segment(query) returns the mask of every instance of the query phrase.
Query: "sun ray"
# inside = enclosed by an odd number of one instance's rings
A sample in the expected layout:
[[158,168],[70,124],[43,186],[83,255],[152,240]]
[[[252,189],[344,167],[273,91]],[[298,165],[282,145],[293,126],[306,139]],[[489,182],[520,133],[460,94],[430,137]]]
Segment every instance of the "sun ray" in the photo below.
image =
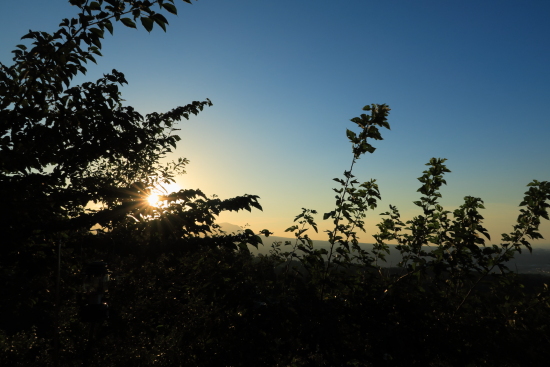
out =
[[151,190],[151,192],[147,199],[148,204],[153,207],[162,207],[165,203],[165,201],[161,199],[162,196],[167,195],[171,193],[180,191],[182,189],[180,185],[175,182],[160,184]]

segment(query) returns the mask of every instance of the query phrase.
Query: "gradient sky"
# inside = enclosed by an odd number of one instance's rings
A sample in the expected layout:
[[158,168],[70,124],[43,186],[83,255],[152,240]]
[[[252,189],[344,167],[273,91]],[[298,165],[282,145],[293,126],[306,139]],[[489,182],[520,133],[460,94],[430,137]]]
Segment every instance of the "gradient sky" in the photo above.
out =
[[[376,178],[384,201],[368,217],[369,232],[360,236],[362,241],[371,242],[376,223],[389,204],[397,205],[406,219],[421,213],[411,202],[418,199],[419,178],[431,157],[448,158],[447,186],[442,189],[442,203],[449,211],[459,206],[466,195],[480,197],[486,202],[485,223],[497,244],[501,233],[511,231],[527,183],[534,179],[550,181],[550,1],[489,0],[433,1],[301,0],[201,0],[190,5],[176,0],[179,16],[165,15],[170,23],[167,34],[157,27],[149,34],[143,29],[128,29],[118,23],[114,35],[103,40],[103,58],[76,82],[92,81],[114,68],[124,73],[130,84],[122,89],[123,97],[141,113],[162,112],[194,100],[212,99],[214,106],[180,125],[182,139],[175,154],[190,159],[187,174],[176,180],[183,188],[200,188],[207,194],[227,198],[247,193],[259,195],[265,211],[222,215],[219,221],[242,225],[249,223],[253,230],[269,229],[280,237],[303,207],[317,210],[321,229],[330,223],[322,221],[322,214],[333,209],[335,181],[350,166],[352,155],[344,130],[353,126],[349,119],[359,115],[364,104],[387,103],[392,109],[389,119],[392,131],[381,131],[385,140],[374,143],[378,151],[360,159],[353,172],[361,182]],[[0,62],[11,64],[11,51],[29,29],[52,32],[63,18],[76,15],[76,9],[63,0],[2,0],[0,15]],[[534,244],[550,245],[550,222],[544,221],[540,230],[546,238]],[[322,233],[312,238],[327,239]]]

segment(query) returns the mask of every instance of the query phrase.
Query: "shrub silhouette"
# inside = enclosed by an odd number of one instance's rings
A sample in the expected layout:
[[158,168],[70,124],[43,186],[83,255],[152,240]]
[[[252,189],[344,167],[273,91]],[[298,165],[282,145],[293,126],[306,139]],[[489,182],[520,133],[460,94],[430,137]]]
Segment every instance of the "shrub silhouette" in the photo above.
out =
[[[126,82],[123,74],[115,70],[96,81],[70,87],[72,77],[85,72],[85,63],[99,56],[105,30],[112,33],[115,22],[152,31],[155,24],[164,29],[169,22],[152,7],[176,14],[175,1],[70,0],[80,11],[74,19],[64,19],[55,33],[31,32],[24,36],[33,46],[17,45],[12,66],[0,65],[0,119],[3,128],[0,149],[2,208],[0,224],[3,237],[0,266],[3,300],[0,304],[0,365],[5,366],[29,365],[174,366],[417,366],[493,366],[546,365],[549,355],[550,297],[545,278],[529,279],[529,288],[523,288],[524,277],[508,270],[506,263],[523,250],[531,250],[530,240],[542,237],[538,231],[541,219],[548,219],[550,182],[531,182],[522,202],[518,220],[511,233],[502,235],[501,244],[487,245],[480,198],[465,196],[464,204],[451,213],[439,205],[447,160],[432,157],[420,179],[419,215],[405,222],[393,204],[379,224],[372,250],[360,246],[356,232],[363,230],[368,210],[374,210],[381,195],[375,180],[359,183],[352,172],[360,156],[376,151],[370,141],[382,139],[380,129],[388,127],[389,106],[372,104],[364,107],[364,113],[351,120],[358,131],[345,132],[352,146],[352,164],[337,181],[335,208],[322,216],[334,224],[327,232],[330,248],[318,248],[306,233],[317,228],[315,210],[303,208],[287,231],[295,236],[294,243],[272,243],[269,256],[252,256],[248,246],[258,247],[269,231],[228,234],[220,232],[215,219],[222,211],[262,209],[255,194],[226,199],[209,198],[201,190],[184,190],[161,197],[167,204],[157,208],[147,205],[147,197],[156,184],[169,183],[186,168],[185,158],[163,165],[159,163],[178,143],[175,123],[213,104],[208,99],[164,112],[141,116],[134,108],[123,106],[118,86]],[[99,259],[107,261],[115,275],[109,292],[110,318],[102,322],[87,323],[80,319],[82,270],[87,262]],[[381,267],[393,241],[403,260],[392,269]],[[102,204],[100,209],[90,209],[90,203]]]

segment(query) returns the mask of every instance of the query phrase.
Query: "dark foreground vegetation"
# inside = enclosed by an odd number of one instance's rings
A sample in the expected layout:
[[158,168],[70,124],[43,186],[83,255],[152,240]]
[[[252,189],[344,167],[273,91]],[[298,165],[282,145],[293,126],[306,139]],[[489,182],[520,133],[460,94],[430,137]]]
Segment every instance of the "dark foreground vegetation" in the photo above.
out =
[[[357,131],[346,130],[352,147],[352,165],[337,182],[335,208],[322,217],[335,225],[328,233],[329,249],[316,248],[306,231],[317,230],[314,210],[303,209],[288,230],[296,239],[293,243],[274,243],[268,256],[253,256],[248,248],[262,244],[258,234],[270,235],[268,231],[226,234],[219,231],[214,221],[221,211],[261,209],[257,196],[247,195],[224,200],[208,197],[199,190],[184,190],[164,196],[165,206],[155,208],[147,204],[147,197],[155,186],[170,182],[188,163],[183,158],[164,166],[159,163],[179,141],[173,124],[212,105],[208,100],[145,116],[123,105],[117,86],[127,81],[116,70],[97,81],[71,87],[71,79],[99,54],[105,30],[112,32],[117,21],[134,28],[139,22],[150,32],[154,25],[166,28],[167,20],[160,12],[176,13],[173,1],[70,0],[80,11],[76,18],[64,20],[55,34],[32,32],[23,37],[32,40],[32,46],[18,45],[12,66],[0,65],[0,185],[2,245],[0,249],[0,366],[10,366],[546,366],[550,358],[550,296],[547,279],[513,274],[505,264],[522,251],[531,251],[530,239],[538,239],[541,218],[548,219],[550,183],[533,181],[524,196],[516,225],[510,234],[503,234],[499,244],[485,245],[489,235],[483,226],[483,200],[467,196],[460,208],[451,213],[437,203],[447,170],[444,159],[432,158],[419,180],[419,215],[403,223],[397,208],[392,205],[379,225],[373,248],[367,251],[359,246],[356,233],[363,229],[366,212],[376,208],[380,193],[375,180],[359,183],[351,172],[359,157],[376,150],[369,141],[382,139],[379,128],[388,128],[388,105],[365,105],[363,114],[351,120]],[[114,277],[103,301],[109,304],[109,318],[82,319],[88,301],[82,290],[85,265],[99,259],[108,263]],[[402,260],[393,270],[380,267],[393,242]]]

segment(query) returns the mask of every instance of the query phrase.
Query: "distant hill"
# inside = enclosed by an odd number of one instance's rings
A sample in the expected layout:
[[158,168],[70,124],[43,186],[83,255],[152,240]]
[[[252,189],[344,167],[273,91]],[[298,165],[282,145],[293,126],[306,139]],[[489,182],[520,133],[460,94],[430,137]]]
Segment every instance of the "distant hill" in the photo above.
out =
[[[532,253],[525,251],[507,264],[510,269],[522,273],[531,273],[535,274],[544,273],[550,275],[550,249],[544,248],[534,248]],[[267,255],[271,249],[271,245],[275,242],[280,242],[284,246],[285,241],[290,241],[292,245],[287,248],[291,250],[296,240],[292,238],[288,238],[275,236],[271,236],[267,238],[261,235],[264,246],[259,246],[259,250],[253,249],[253,253]],[[390,245],[390,254],[386,256],[386,262],[380,264],[385,267],[393,267],[401,260],[400,256],[394,245]],[[313,242],[315,247],[329,249],[331,244],[327,241],[314,240]],[[367,249],[372,248],[372,244],[360,243],[362,247]]]
[[[510,269],[520,273],[545,274],[550,275],[550,248],[540,248],[535,247],[532,253],[525,251],[507,264]],[[295,242],[295,238],[291,238],[275,236],[268,237],[262,236],[263,246],[259,246],[258,250],[252,248],[251,251],[256,254],[268,255],[272,248],[271,245],[275,242],[280,242],[283,247],[286,241],[290,241],[292,245],[288,247],[288,251],[291,251]],[[390,245],[390,254],[386,256],[386,262],[380,262],[383,267],[392,267],[399,263],[400,258],[398,251],[394,249],[395,245]],[[229,233],[242,231],[243,229],[236,225],[228,223],[221,223],[220,225],[223,230]],[[328,250],[331,244],[328,241],[314,240],[314,246],[318,248],[324,248]],[[372,248],[372,244],[360,243],[361,246],[368,249]]]

